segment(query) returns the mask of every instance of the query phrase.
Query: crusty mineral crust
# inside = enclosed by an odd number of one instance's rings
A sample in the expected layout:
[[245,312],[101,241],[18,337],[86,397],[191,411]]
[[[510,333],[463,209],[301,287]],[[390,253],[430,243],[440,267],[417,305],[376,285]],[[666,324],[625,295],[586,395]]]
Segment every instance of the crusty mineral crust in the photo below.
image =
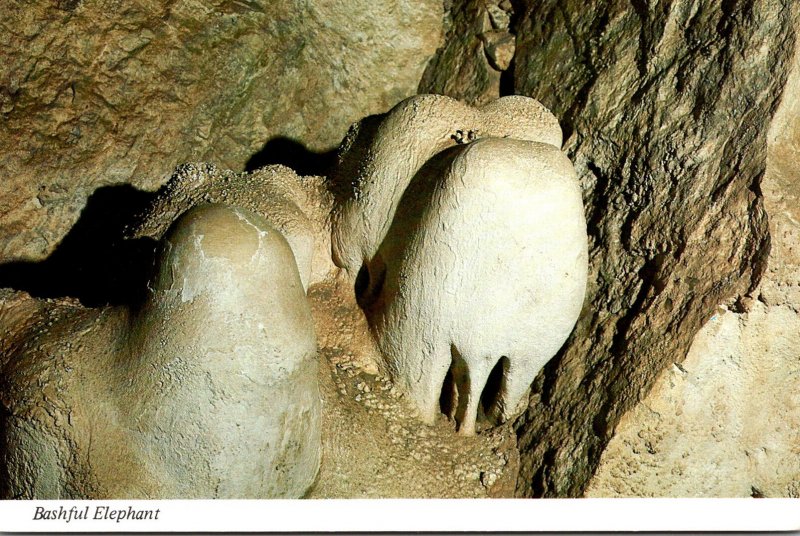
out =
[[151,205],[141,216],[139,221],[131,226],[130,235],[136,238],[144,236],[159,240],[177,217],[194,206],[204,203],[219,203],[244,208],[264,218],[286,238],[292,248],[305,289],[325,277],[333,267],[330,258],[330,233],[326,218],[331,209],[332,197],[324,188],[323,177],[310,176],[300,177],[293,170],[281,165],[266,166],[250,173],[237,173],[227,170],[221,170],[210,164],[199,163],[180,165],[168,183],[160,189]]

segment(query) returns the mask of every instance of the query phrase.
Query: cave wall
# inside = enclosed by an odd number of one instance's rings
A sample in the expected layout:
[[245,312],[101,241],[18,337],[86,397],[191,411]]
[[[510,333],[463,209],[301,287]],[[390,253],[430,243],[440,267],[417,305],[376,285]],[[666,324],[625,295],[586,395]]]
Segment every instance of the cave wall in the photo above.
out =
[[767,269],[756,290],[736,303],[723,303],[695,337],[685,361],[664,369],[650,393],[622,418],[587,489],[587,496],[794,497],[800,496],[800,359],[800,209],[797,201],[800,190],[800,100],[800,55],[796,52],[782,100],[768,131],[766,172],[761,187],[769,220],[771,246]]
[[[269,3],[210,0],[193,2],[156,0],[124,4],[110,0],[62,0],[56,3],[4,1],[0,14],[0,114],[0,166],[6,179],[0,198],[0,262],[47,257],[76,219],[89,194],[102,185],[125,183],[151,190],[163,183],[178,163],[204,159],[235,170],[245,168],[270,139],[296,140],[309,159],[334,147],[354,119],[386,109],[415,91],[443,93],[478,105],[502,94],[519,93],[540,99],[562,122],[566,149],[582,180],[590,237],[590,288],[581,318],[568,344],[535,380],[528,411],[517,422],[521,462],[518,496],[581,496],[621,418],[647,396],[659,375],[683,361],[697,331],[727,302],[735,314],[747,313],[748,295],[769,297],[769,288],[759,284],[766,268],[771,241],[763,194],[768,128],[785,86],[794,51],[798,12],[790,1],[612,0],[590,4],[573,0],[410,0],[376,4],[361,0],[314,4],[292,0]],[[784,212],[796,211],[795,189],[783,189]],[[789,172],[774,181],[795,185]]]
[[[562,123],[566,149],[582,181],[590,238],[590,278],[586,306],[570,341],[536,380],[528,410],[518,422],[521,468],[517,492],[521,496],[581,496],[620,418],[649,392],[660,372],[684,359],[695,334],[721,303],[753,292],[766,268],[770,237],[761,188],[766,163],[768,127],[784,88],[794,50],[796,10],[786,1],[609,1],[592,3],[557,0],[515,0],[509,29],[515,36],[515,57],[495,87],[500,94],[515,93],[535,97],[552,110]],[[487,59],[473,53],[472,68],[462,65],[471,56],[454,54],[450,40],[431,62],[441,72],[435,77],[427,72],[420,89],[442,91],[456,97],[475,101],[474,84],[454,82],[480,70]],[[455,25],[476,2],[455,0],[450,9]],[[450,80],[450,85],[429,81]],[[468,31],[462,41],[471,43]]]
[[603,2],[588,8],[584,2],[544,1],[526,3],[516,27],[514,90],[540,99],[563,123],[567,150],[583,182],[589,224],[591,268],[588,299],[571,341],[540,377],[526,415],[518,422],[522,465],[517,492],[524,496],[580,496],[621,416],[649,391],[660,371],[684,358],[694,335],[721,302],[754,290],[765,268],[770,241],[761,188],[765,168],[767,130],[785,84],[794,46],[796,13],[788,2],[768,0],[751,2],[715,1]]
[[[362,0],[339,2],[204,0],[68,0],[28,2],[1,0],[0,5],[0,165],[4,183],[0,198],[0,262],[46,258],[77,219],[89,196],[96,188],[125,182],[150,191],[163,184],[180,162],[203,160],[237,171],[294,150],[303,161],[336,147],[351,123],[366,115],[381,112],[415,92],[425,65],[441,41],[442,7],[440,0],[394,0],[378,3]],[[273,154],[258,154],[271,139]]]

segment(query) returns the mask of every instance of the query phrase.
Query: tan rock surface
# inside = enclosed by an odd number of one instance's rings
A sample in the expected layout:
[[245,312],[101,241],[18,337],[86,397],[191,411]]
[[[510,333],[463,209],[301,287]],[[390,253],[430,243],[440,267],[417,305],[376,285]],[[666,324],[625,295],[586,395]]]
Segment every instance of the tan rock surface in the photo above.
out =
[[718,304],[752,290],[761,278],[769,248],[767,221],[759,189],[765,168],[767,130],[786,81],[794,50],[796,12],[785,2],[766,0],[734,4],[711,1],[607,2],[592,4],[551,0],[526,3],[516,27],[514,90],[538,99],[560,119],[566,141],[565,146],[582,180],[590,238],[590,271],[588,296],[583,315],[561,356],[550,362],[534,387],[529,410],[519,422],[521,465],[518,493],[525,496],[580,496],[621,416],[647,394],[662,371],[683,359],[695,334],[714,313]]
[[[40,259],[48,255],[76,220],[90,193],[102,185],[125,183],[152,190],[165,182],[179,162],[206,160],[238,171],[270,140],[281,136],[307,144],[312,153],[333,149],[354,120],[385,109],[413,93],[427,61],[441,42],[442,8],[439,0],[394,0],[378,3],[362,0],[311,3],[294,0],[255,2],[228,0],[146,0],[125,3],[112,0],[66,0],[58,2],[5,0],[0,3],[0,168],[5,181],[0,198],[0,263],[16,259]],[[287,140],[278,149],[299,149]]]
[[800,497],[800,346],[797,335],[800,331],[800,317],[795,309],[785,306],[769,307],[757,300],[749,312],[739,314],[721,309],[697,335],[685,360],[672,365],[662,373],[648,397],[623,417],[586,492],[588,497]]
[[518,417],[520,401],[525,408],[530,385],[543,366],[556,354],[573,329],[584,302],[587,274],[587,237],[581,193],[573,167],[564,154],[552,144],[488,136],[447,151],[428,161],[407,189],[379,251],[369,263],[368,277],[372,291],[360,296],[391,376],[418,406],[423,421],[432,422],[442,411],[441,397],[450,395],[447,411],[457,422],[460,434],[474,434],[477,418],[499,423]]
[[[608,452],[626,461],[626,449],[656,447],[661,455],[637,455],[640,477],[630,485],[643,494],[659,481],[676,493],[733,493],[797,495],[791,460],[779,471],[793,433],[771,419],[734,439],[740,419],[759,419],[731,386],[753,386],[757,399],[791,423],[796,398],[785,397],[793,369],[797,293],[797,197],[795,128],[780,130],[782,157],[770,160],[770,180],[763,181],[767,128],[785,83],[795,43],[796,7],[777,0],[734,3],[670,0],[654,5],[616,1],[593,4],[560,0],[480,3],[467,0],[451,2],[450,38],[426,72],[421,88],[479,102],[513,90],[539,99],[559,117],[567,138],[566,148],[581,177],[590,227],[591,267],[589,298],[572,340],[535,381],[528,413],[517,425],[522,453],[517,493],[523,496],[581,496],[616,428],[622,438],[629,423],[652,429],[638,404],[655,384],[654,395],[692,400],[695,421],[664,413],[665,431],[623,444],[612,442]],[[374,84],[348,86],[343,53],[374,59],[370,32],[345,33],[363,47],[354,46],[325,22],[353,18],[351,13],[304,16],[301,26],[333,32],[328,47],[303,46],[305,36],[287,29],[297,22],[290,8],[270,25],[254,3],[122,5],[86,1],[21,7],[10,1],[0,16],[5,70],[0,75],[2,162],[8,181],[0,203],[0,259],[40,258],[51,250],[75,218],[86,196],[98,185],[127,181],[151,189],[162,183],[178,161],[206,158],[237,168],[272,135],[299,137],[317,152],[330,147],[304,136],[323,135],[364,87],[383,88],[389,55],[378,57]],[[330,445],[338,435],[349,440],[321,468],[330,480],[311,491],[314,496],[344,496],[351,488],[371,497],[392,486],[392,496],[428,496],[455,474],[467,474],[463,496],[480,492],[475,471],[493,450],[448,451],[456,457],[479,451],[477,462],[436,472],[447,457],[433,456],[418,474],[404,454],[410,449],[422,458],[429,443],[417,440],[426,429],[388,434],[387,398],[364,396],[360,383],[375,391],[386,385],[365,342],[363,326],[321,346],[333,367],[321,367],[322,389],[358,406],[322,406],[332,434],[322,439]],[[82,322],[80,329],[92,327],[76,302],[43,303],[5,294],[0,321],[49,332],[54,341]],[[710,474],[712,487],[671,485],[662,472],[668,461],[696,474],[718,458],[703,446],[712,430],[746,476],[725,487],[726,468]],[[440,3],[431,2],[424,14],[405,2],[385,11],[409,25],[405,33],[381,32],[407,43],[408,49],[433,51],[425,25],[438,28]],[[374,447],[372,462],[400,459],[410,480],[373,476],[384,465],[358,465],[362,442]],[[508,42],[504,30],[516,36],[514,59],[502,75],[491,67],[501,56],[485,47]],[[337,302],[321,309],[356,318],[360,311],[349,299],[318,296],[312,286],[310,298]],[[701,442],[694,454],[684,460],[671,423]],[[95,409],[70,416],[84,422],[105,418],[102,400]],[[695,339],[698,329],[730,300],[739,304],[713,322]],[[710,418],[698,409],[720,399],[715,384],[728,397]],[[694,338],[696,366],[677,369]],[[43,349],[56,358],[76,350],[50,344]],[[633,490],[608,478],[606,493]],[[33,452],[40,452],[34,432],[22,431]],[[759,287],[772,234],[772,263]],[[374,8],[358,24],[378,24]],[[89,351],[101,352],[107,342],[100,336]],[[271,62],[276,58],[301,58],[290,66]],[[5,360],[11,336],[0,338]],[[447,445],[448,430],[434,443]],[[368,112],[360,108],[346,123]],[[762,191],[770,214],[769,233]],[[119,444],[112,432],[105,444]],[[357,425],[344,430],[348,417]]]
[[167,184],[160,189],[149,205],[128,228],[130,238],[140,239],[145,238],[159,240],[177,217],[194,206],[205,203],[219,203],[242,208],[265,215],[269,221],[288,241],[292,248],[305,289],[313,282],[321,281],[333,267],[330,257],[330,231],[327,221],[333,197],[325,190],[323,177],[315,176],[300,177],[293,170],[281,165],[266,166],[252,172],[236,173],[203,163],[181,165]]
[[770,222],[771,247],[768,271],[757,290],[728,309],[724,307],[698,333],[684,362],[665,369],[650,394],[621,420],[586,493],[590,496],[733,496],[800,497],[800,206],[797,201],[800,190],[800,103],[800,64],[797,55],[783,98],[770,129],[767,170],[762,186]]
[[290,246],[281,234],[252,211],[205,203],[182,216],[165,237],[156,275],[150,282],[145,303],[132,307],[86,308],[71,300],[40,302],[4,290],[0,328],[5,345],[0,366],[0,497],[30,499],[99,498],[296,498],[303,495],[317,476],[321,452],[317,346],[311,311]]
[[482,105],[499,97],[502,75],[508,69],[514,54],[514,40],[509,30],[514,10],[510,2],[493,0],[455,0],[450,3],[446,15],[446,34],[443,45],[431,60],[426,69],[419,84],[419,93],[433,93],[453,96],[474,105]]

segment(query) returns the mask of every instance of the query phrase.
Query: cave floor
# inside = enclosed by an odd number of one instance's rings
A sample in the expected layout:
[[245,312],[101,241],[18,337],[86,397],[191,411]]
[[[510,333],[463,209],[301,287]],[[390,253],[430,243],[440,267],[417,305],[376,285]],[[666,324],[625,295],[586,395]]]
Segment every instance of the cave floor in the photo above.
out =
[[467,437],[457,434],[453,423],[442,414],[433,426],[424,425],[418,418],[415,410],[378,365],[378,351],[374,344],[364,315],[356,303],[352,288],[336,279],[328,279],[311,287],[308,292],[316,325],[320,360],[320,386],[323,404],[323,451],[321,468],[316,483],[307,494],[307,498],[464,498],[513,497],[519,465],[515,434],[512,421],[495,428],[480,430],[475,436]]

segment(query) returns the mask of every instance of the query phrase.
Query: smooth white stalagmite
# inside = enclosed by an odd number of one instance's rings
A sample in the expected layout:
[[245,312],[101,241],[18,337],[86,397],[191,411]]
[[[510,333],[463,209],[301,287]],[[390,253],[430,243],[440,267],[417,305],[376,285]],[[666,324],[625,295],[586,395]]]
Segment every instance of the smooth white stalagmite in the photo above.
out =
[[[572,164],[559,149],[550,144],[504,138],[485,138],[441,153],[429,161],[400,200],[391,228],[369,266],[370,281],[363,298],[389,370],[418,406],[425,421],[431,423],[439,411],[440,397],[444,386],[461,433],[473,433],[483,391],[494,368],[497,381],[484,392],[484,411],[495,421],[508,418],[540,369],[556,353],[570,333],[582,307],[587,277],[587,236],[580,188]],[[452,375],[452,386],[444,385],[449,370]]]
[[311,313],[291,248],[283,236],[259,216],[242,209],[217,205],[201,205],[182,216],[166,236],[160,268],[146,305],[134,318],[128,358],[120,361],[120,375],[132,379],[131,387],[122,394],[129,425],[145,438],[146,458],[163,469],[164,497],[267,498],[298,498],[312,484],[320,463],[320,398],[317,380],[316,342]]

